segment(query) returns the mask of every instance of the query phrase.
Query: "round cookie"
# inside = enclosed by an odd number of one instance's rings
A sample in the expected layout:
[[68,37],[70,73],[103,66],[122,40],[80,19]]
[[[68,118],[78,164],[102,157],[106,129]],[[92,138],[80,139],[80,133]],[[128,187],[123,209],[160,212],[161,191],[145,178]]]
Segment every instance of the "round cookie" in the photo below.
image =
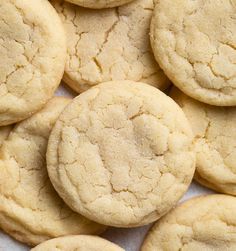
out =
[[201,184],[218,191],[231,194],[236,196],[236,116],[236,107],[216,107],[201,103],[185,95],[176,88],[171,91],[171,95],[176,102],[181,106],[192,127],[195,138],[195,149],[197,156],[195,179]]
[[30,250],[33,251],[51,251],[55,249],[62,251],[76,251],[74,250],[87,251],[126,251],[115,244],[111,242],[96,236],[80,235],[77,236],[70,236],[62,237],[50,240],[43,243],[32,249]]
[[2,126],[4,127],[0,127],[0,148],[1,146],[6,138],[7,138],[12,128],[11,126]]
[[166,74],[178,88],[188,95],[198,100],[212,105],[223,106],[236,106],[236,4],[236,0],[227,0],[223,1],[219,0],[194,0],[158,0],[156,2],[155,9],[151,24],[151,42],[155,57],[159,64]]
[[235,213],[236,207],[236,198],[232,196],[222,195],[215,194],[215,195],[202,196],[190,200],[184,203],[173,210],[156,223],[148,234],[140,251],[180,251],[178,250],[187,251],[197,251],[201,250],[208,251],[221,251],[223,250],[232,251],[236,250],[236,217]]
[[68,208],[54,190],[51,184],[47,173],[45,156],[49,134],[51,129],[60,113],[69,102],[69,99],[56,97],[49,101],[43,109],[26,120],[16,125],[4,142],[1,149],[0,172],[0,227],[13,237],[20,241],[31,245],[35,245],[54,237],[72,234],[91,234],[99,232],[104,229],[104,227],[92,222],[77,214]]
[[42,108],[48,100],[52,97],[54,92],[61,80],[64,70],[66,58],[66,40],[62,24],[56,12],[47,0],[27,1],[29,0],[7,0],[0,0],[0,94],[0,126],[14,123],[29,117],[34,113]]
[[184,113],[174,101],[157,89],[146,84],[129,81],[113,82],[97,85],[74,99],[61,114],[50,135],[47,153],[47,167],[51,181],[57,191],[67,204],[75,211],[80,213],[86,217],[102,224],[120,227],[133,227],[147,224],[156,220],[172,208],[186,191],[191,181],[195,168],[195,154],[192,149],[192,132]]
[[84,0],[65,0],[67,1],[74,4],[84,7],[94,9],[101,9],[114,7],[123,5],[132,1],[134,0]]
[[169,86],[170,82],[165,75],[156,62],[150,47],[149,34],[150,21],[153,10],[153,0],[138,0],[124,6],[116,8],[100,10],[94,10],[77,7],[71,4],[57,0],[51,1],[61,17],[67,32],[68,44],[68,56],[64,76],[64,80],[71,88],[80,93],[99,83],[114,80],[129,80],[145,82],[161,89],[165,89]]

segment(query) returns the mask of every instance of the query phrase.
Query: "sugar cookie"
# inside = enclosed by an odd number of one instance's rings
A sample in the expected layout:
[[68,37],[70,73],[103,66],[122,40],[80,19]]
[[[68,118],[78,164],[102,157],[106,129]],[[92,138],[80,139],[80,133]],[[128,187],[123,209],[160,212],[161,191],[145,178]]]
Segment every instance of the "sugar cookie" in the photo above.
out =
[[164,74],[156,62],[150,47],[149,34],[150,21],[153,9],[153,0],[138,0],[124,6],[116,8],[100,10],[94,10],[77,7],[71,4],[57,0],[51,1],[61,17],[67,32],[68,44],[68,57],[65,70],[64,79],[67,84],[77,92],[82,92],[99,83],[114,80],[131,80],[145,82],[161,89],[165,89],[169,86],[170,82]]
[[197,156],[195,179],[202,184],[218,191],[231,194],[236,195],[236,116],[236,107],[216,107],[201,103],[187,96],[175,88],[172,90],[171,95],[182,108],[192,127],[195,137],[195,148]]
[[102,230],[104,227],[90,221],[70,210],[64,203],[56,193],[49,180],[46,169],[45,156],[49,134],[52,127],[60,113],[68,103],[70,99],[60,98],[59,97],[51,100],[42,110],[26,120],[16,125],[8,137],[4,142],[1,149],[0,174],[0,227],[19,241],[32,245],[38,244],[48,239],[69,234],[91,234]]
[[28,117],[43,107],[48,100],[52,97],[55,90],[59,84],[63,74],[66,60],[66,41],[64,31],[59,17],[51,5],[45,0],[30,1],[28,0],[0,0],[0,95],[0,126],[15,123]]
[[111,242],[96,236],[80,235],[77,236],[70,236],[62,237],[50,240],[43,243],[32,249],[30,250],[33,251],[50,251],[54,250],[67,251],[73,251],[77,250],[82,251],[126,251],[115,244]]
[[203,196],[192,199],[184,203],[173,210],[156,223],[148,234],[140,251],[180,251],[178,250],[187,251],[198,251],[202,250],[207,251],[220,251],[224,250],[231,251],[236,251],[236,198],[232,196],[222,195],[214,195]]
[[157,0],[154,13],[151,24],[151,42],[155,57],[166,74],[172,81],[175,85],[188,95],[202,102],[214,105],[223,106],[229,106],[236,105],[236,12],[236,0],[204,0],[174,0]]
[[114,7],[123,5],[132,1],[134,0],[84,0],[65,0],[69,2],[83,7],[95,9],[101,9]]
[[182,111],[174,101],[157,89],[146,84],[129,81],[115,81],[101,84],[92,88],[74,99],[67,107],[60,116],[54,127],[50,136],[47,153],[47,165],[50,179],[60,195],[72,209],[97,222],[107,225],[123,227],[130,227],[143,225],[156,220],[172,208],[187,189],[193,175],[195,167],[195,155],[192,149],[192,133],[188,122]]

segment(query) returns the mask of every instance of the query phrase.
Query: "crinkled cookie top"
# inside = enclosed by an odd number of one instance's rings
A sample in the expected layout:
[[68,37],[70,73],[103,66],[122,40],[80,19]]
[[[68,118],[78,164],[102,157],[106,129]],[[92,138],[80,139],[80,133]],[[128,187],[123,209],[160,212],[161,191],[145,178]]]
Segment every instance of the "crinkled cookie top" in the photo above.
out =
[[236,208],[236,198],[232,196],[222,195],[209,195],[195,198],[188,201],[179,206],[157,222],[148,234],[140,251],[180,251],[198,251],[202,250],[207,251],[220,251],[224,250],[231,251],[236,251],[236,216],[235,212]]
[[195,167],[195,155],[192,149],[192,134],[189,124],[182,111],[173,100],[157,89],[146,84],[127,81],[110,82],[99,85],[85,92],[73,100],[60,116],[53,129],[49,141],[47,156],[48,170],[51,181],[60,195],[72,209],[93,220],[107,225],[128,227],[146,224],[155,220],[164,214],[173,207],[187,189],[193,175]]
[[45,0],[30,1],[28,0],[0,0],[0,95],[0,126],[14,123],[29,117],[34,113],[43,107],[43,106],[53,95],[53,93],[59,84],[64,71],[66,56],[66,41],[64,31],[59,17],[51,5]]
[[175,85],[188,95],[198,100],[212,105],[225,106],[236,105],[236,8],[236,0],[174,0],[157,0],[151,24],[151,43],[155,56],[161,67]]

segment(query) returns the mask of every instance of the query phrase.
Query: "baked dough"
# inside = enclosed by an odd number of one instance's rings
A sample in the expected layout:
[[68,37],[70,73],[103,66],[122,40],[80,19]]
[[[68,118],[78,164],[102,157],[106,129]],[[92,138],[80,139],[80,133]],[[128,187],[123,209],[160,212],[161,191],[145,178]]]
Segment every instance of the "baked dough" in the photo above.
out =
[[232,196],[222,195],[210,195],[206,196],[203,196],[192,199],[184,203],[176,208],[156,223],[148,234],[140,251],[180,251],[198,251],[202,250],[207,251],[224,251],[222,250],[232,251],[236,251],[236,216],[235,212],[236,208],[236,198]]
[[66,56],[66,40],[62,24],[57,14],[47,0],[39,0],[35,1],[23,0],[0,0],[0,95],[0,126],[14,123],[29,117],[34,113],[42,108],[45,104],[53,95],[54,91],[59,84],[64,71]]
[[80,6],[95,9],[101,9],[114,7],[122,5],[132,1],[134,0],[65,0],[67,1],[75,4]]
[[11,132],[8,138],[3,143],[0,154],[1,158],[0,165],[0,227],[13,237],[20,241],[31,245],[35,245],[51,238],[71,234],[93,234],[101,231],[105,228],[90,221],[70,210],[64,203],[56,193],[49,180],[46,169],[45,156],[49,134],[52,127],[60,113],[69,102],[69,99],[61,98],[58,97],[53,99],[39,112],[34,115],[30,118],[18,124]]
[[79,93],[88,89],[93,86],[102,82],[114,80],[131,80],[145,82],[161,89],[165,89],[169,86],[170,82],[164,74],[156,62],[150,47],[149,34],[150,21],[153,10],[153,0],[138,0],[124,6],[116,8],[100,10],[94,10],[77,7],[71,4],[57,0],[51,1],[61,17],[67,32],[68,44],[68,57],[65,70],[64,79],[69,86]]
[[174,99],[182,108],[192,127],[195,138],[195,149],[197,156],[195,179],[203,185],[218,191],[231,194],[236,196],[236,116],[236,107],[216,107],[201,103],[185,95],[176,88],[171,91],[171,95]]
[[202,102],[219,106],[236,106],[236,7],[236,0],[173,0],[157,0],[154,13],[151,24],[151,43],[156,59],[166,74],[178,88],[188,95]]
[[50,136],[47,153],[47,166],[50,179],[58,193],[73,210],[80,213],[86,217],[102,224],[120,227],[130,227],[144,225],[156,220],[172,208],[177,202],[187,189],[191,181],[195,168],[195,155],[192,149],[192,132],[188,122],[182,111],[173,100],[157,89],[145,84],[128,81],[102,83],[92,88],[74,99],[67,107],[60,116],[54,127]]
[[0,127],[0,148],[1,146],[4,141],[8,136],[12,128],[11,126],[3,126],[5,127]]
[[126,251],[113,243],[101,238],[96,236],[91,236],[79,235],[77,236],[70,236],[62,237],[54,239],[47,241],[32,249],[30,250],[33,251],[50,251],[54,250],[63,251],[78,251],[76,250],[83,251]]

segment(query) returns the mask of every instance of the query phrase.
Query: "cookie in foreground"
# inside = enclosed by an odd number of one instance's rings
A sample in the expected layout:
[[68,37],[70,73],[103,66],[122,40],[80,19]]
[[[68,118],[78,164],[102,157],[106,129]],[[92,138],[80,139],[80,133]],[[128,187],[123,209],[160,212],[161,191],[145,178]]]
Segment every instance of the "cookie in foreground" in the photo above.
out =
[[211,251],[222,250],[232,251],[236,250],[236,216],[235,212],[236,208],[236,198],[232,196],[216,194],[204,196],[196,197],[182,204],[174,209],[155,224],[147,235],[142,247],[140,251],[177,251],[181,250],[185,251],[194,250],[192,251],[205,250]]
[[98,85],[81,94],[72,101],[61,114],[50,135],[47,153],[47,166],[50,179],[58,193],[73,210],[96,222],[117,227],[133,227],[147,224],[156,220],[166,213],[173,207],[186,191],[192,179],[195,168],[195,154],[192,148],[192,132],[189,124],[182,110],[172,99],[157,89],[146,84],[129,81],[114,81]]

